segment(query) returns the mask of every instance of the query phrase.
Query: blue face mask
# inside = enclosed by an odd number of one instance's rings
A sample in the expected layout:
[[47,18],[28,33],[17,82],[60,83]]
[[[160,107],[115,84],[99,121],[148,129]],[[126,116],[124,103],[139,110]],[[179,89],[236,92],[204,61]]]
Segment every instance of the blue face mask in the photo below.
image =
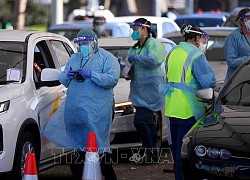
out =
[[105,27],[102,25],[98,26],[95,26],[95,29],[97,33],[103,33],[101,32],[105,31]]
[[81,53],[84,58],[88,57],[91,51],[91,47],[87,45],[81,45],[80,48]]
[[140,32],[138,31],[133,31],[133,33],[131,35],[132,39],[135,40],[139,40],[141,37]]

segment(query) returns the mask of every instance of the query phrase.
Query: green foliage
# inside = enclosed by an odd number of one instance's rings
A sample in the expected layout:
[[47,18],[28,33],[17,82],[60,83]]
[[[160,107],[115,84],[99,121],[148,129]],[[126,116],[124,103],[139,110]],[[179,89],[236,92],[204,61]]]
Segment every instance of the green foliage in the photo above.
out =
[[49,21],[49,17],[50,7],[49,5],[39,4],[34,3],[33,0],[28,0],[28,3],[26,9],[26,26],[38,25],[43,24],[43,25],[47,25]]
[[13,17],[13,13],[12,9],[13,1],[7,0],[0,0],[0,8],[1,6],[0,15],[0,21],[11,22]]
[[25,29],[26,30],[38,31],[42,31],[46,32],[47,30],[47,26],[45,25],[36,25],[32,26],[26,26]]
[[[50,5],[38,4],[34,3],[33,0],[28,0],[26,8],[26,15],[25,22],[26,26],[38,25],[42,24],[43,25],[47,25],[49,21]],[[11,22],[14,24],[13,19],[14,19],[15,11],[15,0],[0,0],[0,8],[1,6],[0,15],[0,21]]]

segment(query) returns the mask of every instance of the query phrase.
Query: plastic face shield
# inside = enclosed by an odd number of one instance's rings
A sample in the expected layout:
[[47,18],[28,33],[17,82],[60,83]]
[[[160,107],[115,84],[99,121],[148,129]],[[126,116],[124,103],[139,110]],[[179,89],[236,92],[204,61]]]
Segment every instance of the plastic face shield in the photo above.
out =
[[250,12],[249,12],[245,14],[241,16],[240,15],[240,19],[242,19],[243,20],[246,27],[246,29],[249,33],[250,31]]
[[207,33],[203,32],[201,34],[201,42],[204,44],[208,44],[209,35]]
[[130,26],[134,31],[138,30],[144,26],[147,27],[151,27],[149,25],[141,23],[142,22],[133,22]]
[[78,37],[74,39],[74,43],[78,44],[79,46],[84,45],[89,45],[89,47],[92,43],[93,45],[94,39],[92,36],[84,36],[82,37]]

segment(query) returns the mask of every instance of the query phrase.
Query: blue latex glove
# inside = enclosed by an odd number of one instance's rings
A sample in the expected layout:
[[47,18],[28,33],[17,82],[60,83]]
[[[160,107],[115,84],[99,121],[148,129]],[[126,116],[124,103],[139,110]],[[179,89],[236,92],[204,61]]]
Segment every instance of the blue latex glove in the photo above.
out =
[[136,60],[137,55],[130,55],[128,59],[129,63],[131,63]]
[[75,72],[76,71],[72,70],[71,66],[70,69],[67,73],[67,78],[70,80],[74,79],[73,78],[73,76]]
[[82,68],[81,68],[78,70],[79,74],[80,74],[85,77],[91,77],[92,75],[92,71]]

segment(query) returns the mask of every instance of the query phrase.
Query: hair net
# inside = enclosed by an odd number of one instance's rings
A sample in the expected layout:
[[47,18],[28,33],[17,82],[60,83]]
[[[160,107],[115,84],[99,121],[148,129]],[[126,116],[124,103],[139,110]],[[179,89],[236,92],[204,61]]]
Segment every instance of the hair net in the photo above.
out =
[[96,34],[90,29],[86,29],[84,28],[80,30],[77,35],[77,38],[82,37],[92,37],[94,40],[94,52],[98,51],[97,50],[98,44],[98,38]]

